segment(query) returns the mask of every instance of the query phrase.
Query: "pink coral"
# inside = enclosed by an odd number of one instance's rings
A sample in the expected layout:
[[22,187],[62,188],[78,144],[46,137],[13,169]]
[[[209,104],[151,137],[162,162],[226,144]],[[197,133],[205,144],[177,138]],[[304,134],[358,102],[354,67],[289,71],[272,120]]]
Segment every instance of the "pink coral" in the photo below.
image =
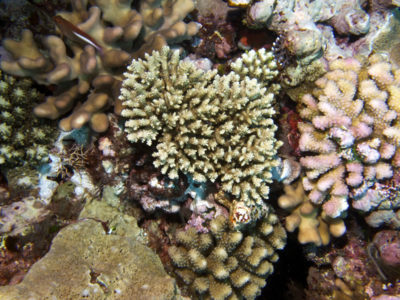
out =
[[[315,204],[322,204],[323,211],[329,216],[334,218],[343,215],[349,206],[349,199],[354,208],[364,211],[370,211],[380,203],[385,201],[377,190],[382,190],[380,184],[394,176],[395,158],[400,150],[398,146],[399,129],[398,106],[392,99],[393,90],[397,90],[400,85],[400,81],[394,76],[395,70],[383,57],[377,55],[369,57],[369,63],[364,66],[354,58],[348,59],[339,59],[330,63],[330,71],[316,82],[317,87],[309,94],[303,95],[298,106],[299,113],[303,120],[297,125],[300,133],[299,148],[304,155],[299,161],[305,170],[305,176],[303,182],[304,189],[308,192],[309,199]],[[400,201],[396,198],[386,208],[394,213]],[[387,217],[380,215],[381,221]]]

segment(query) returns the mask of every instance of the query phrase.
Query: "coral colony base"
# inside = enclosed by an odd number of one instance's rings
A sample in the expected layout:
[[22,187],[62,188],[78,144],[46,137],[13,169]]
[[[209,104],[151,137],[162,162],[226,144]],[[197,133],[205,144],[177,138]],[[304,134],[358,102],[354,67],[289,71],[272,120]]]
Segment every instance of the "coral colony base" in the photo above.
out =
[[0,299],[312,299],[381,299],[400,299],[400,172],[400,73],[397,55],[400,31],[399,1],[362,1],[180,0],[73,0],[65,4],[55,0],[25,1],[21,0],[0,3],[0,98]]

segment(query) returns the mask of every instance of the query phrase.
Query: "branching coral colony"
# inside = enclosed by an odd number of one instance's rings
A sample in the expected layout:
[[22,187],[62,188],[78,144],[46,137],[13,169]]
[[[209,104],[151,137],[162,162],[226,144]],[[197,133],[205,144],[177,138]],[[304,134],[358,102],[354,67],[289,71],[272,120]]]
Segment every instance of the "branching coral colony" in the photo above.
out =
[[169,248],[169,253],[173,262],[177,267],[176,273],[196,294],[202,297],[218,300],[243,298],[248,299],[253,299],[257,297],[266,283],[266,278],[274,272],[272,263],[278,260],[277,250],[282,249],[286,242],[286,233],[275,214],[266,211],[261,219],[250,229],[243,232],[229,229],[228,220],[223,216],[219,216],[210,222],[210,233],[197,233],[193,227],[186,231],[182,231],[177,234],[177,240],[180,246],[173,246]]
[[322,205],[323,213],[332,218],[342,217],[349,206],[349,199],[354,209],[369,213],[375,209],[390,211],[390,213],[376,213],[366,221],[375,226],[385,223],[398,224],[399,199],[381,189],[383,180],[392,178],[400,163],[399,143],[400,139],[399,107],[400,87],[400,71],[394,69],[382,56],[372,54],[365,67],[357,60],[353,58],[336,60],[330,64],[330,71],[323,77],[316,81],[316,87],[311,94],[305,94],[301,99],[298,109],[304,122],[298,124],[301,135],[299,143],[300,150],[305,154],[300,161],[306,171],[303,180],[303,185],[310,201],[315,204]]
[[[128,138],[131,142],[141,142],[151,145],[156,142],[155,160],[154,164],[172,179],[178,178],[178,172],[192,176],[196,182],[220,181],[223,190],[245,203],[248,207],[262,205],[262,200],[268,197],[269,189],[268,185],[272,180],[271,169],[279,164],[276,155],[281,143],[275,140],[274,134],[277,128],[272,118],[276,112],[273,107],[274,93],[279,89],[277,85],[269,84],[277,73],[276,64],[271,53],[261,50],[257,53],[253,51],[238,61],[235,66],[236,71],[223,76],[216,75],[216,71],[202,72],[191,63],[180,60],[178,51],[173,51],[165,46],[160,52],[156,51],[144,59],[134,60],[128,68],[121,92],[120,100],[123,104],[122,114],[127,120],[125,124]],[[246,73],[255,73],[255,78],[248,77]],[[248,68],[247,64],[259,67]],[[251,63],[258,60],[258,64]]]
[[274,96],[279,90],[279,85],[271,83],[277,74],[275,58],[263,49],[245,54],[230,67],[235,71],[223,76],[216,75],[216,71],[201,72],[192,62],[180,60],[179,52],[165,47],[160,51],[155,51],[144,59],[134,60],[128,69],[121,91],[120,99],[123,105],[122,115],[126,118],[125,129],[131,142],[141,142],[150,145],[156,144],[154,165],[171,179],[178,179],[181,173],[200,183],[209,182],[219,182],[223,191],[232,198],[231,216],[237,214],[232,211],[240,207],[240,212],[249,213],[239,219],[240,230],[222,214],[206,225],[206,233],[198,233],[195,227],[191,227],[185,232],[178,233],[176,237],[180,247],[170,247],[169,253],[178,275],[190,288],[192,293],[214,299],[225,299],[229,297],[241,297],[252,299],[259,295],[273,269],[272,263],[279,259],[275,250],[282,249],[286,242],[286,233],[271,208],[262,201],[268,198],[269,189],[268,184],[273,181],[271,169],[278,166],[277,150],[281,144],[273,137],[277,128],[272,119],[275,113],[273,106]]
[[[57,119],[74,109],[75,101],[90,92],[86,101],[69,116],[60,121],[60,128],[66,131],[79,128],[88,123],[94,131],[103,132],[108,128],[108,120],[103,111],[115,102],[118,97],[121,77],[121,73],[132,57],[137,57],[148,51],[159,49],[167,44],[180,41],[190,37],[197,33],[198,27],[197,23],[191,22],[187,24],[182,21],[185,17],[194,7],[193,0],[141,1],[139,11],[131,8],[132,0],[105,1],[101,0],[91,1],[93,5],[88,7],[88,0],[71,0],[73,12],[61,12],[57,14],[93,38],[101,49],[97,49],[85,43],[78,43],[52,35],[47,36],[44,41],[46,51],[42,51],[34,40],[31,32],[27,30],[23,32],[21,40],[17,42],[9,39],[3,40],[3,46],[9,54],[9,58],[1,60],[0,68],[11,75],[30,77],[38,83],[47,85],[58,84],[59,90],[54,96],[47,97],[46,102],[37,106],[34,111],[37,116],[52,119]],[[70,32],[62,32],[68,37],[74,34]],[[67,51],[69,44],[72,55]],[[70,24],[67,30],[73,31]]]

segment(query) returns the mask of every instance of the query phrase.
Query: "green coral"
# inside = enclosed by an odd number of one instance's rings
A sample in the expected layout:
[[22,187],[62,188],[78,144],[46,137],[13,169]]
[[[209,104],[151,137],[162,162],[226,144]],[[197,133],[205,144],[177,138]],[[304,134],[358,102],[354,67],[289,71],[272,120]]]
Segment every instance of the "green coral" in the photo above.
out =
[[54,141],[57,129],[48,122],[36,118],[32,113],[33,107],[41,101],[39,92],[31,87],[31,81],[26,79],[17,79],[11,76],[5,75],[0,71],[0,108],[1,112],[0,117],[0,166],[4,165],[9,166],[21,165],[26,161],[33,164],[36,164],[46,160],[49,146],[48,145]]
[[176,236],[179,245],[170,247],[169,254],[174,264],[177,268],[175,271],[185,284],[189,285],[192,293],[199,295],[203,299],[237,299],[241,298],[254,299],[261,293],[261,289],[265,286],[267,277],[273,273],[273,263],[279,259],[276,250],[284,248],[286,241],[286,233],[275,214],[268,212],[255,224],[242,232],[230,229],[228,225],[228,220],[223,216],[219,216],[210,222],[210,233],[197,233],[194,228],[178,232]]
[[[144,60],[134,60],[125,74],[126,78],[122,86],[120,99],[123,103],[122,115],[126,118],[125,129],[131,142],[141,142],[150,145],[156,142],[155,160],[154,164],[172,179],[177,178],[179,171],[192,176],[197,182],[220,181],[224,190],[249,205],[262,202],[262,198],[267,198],[269,191],[268,183],[272,181],[271,168],[277,166],[276,153],[281,144],[273,137],[277,128],[272,118],[275,113],[273,106],[275,93],[279,87],[271,84],[271,90],[267,89],[268,83],[276,74],[272,55],[264,53],[269,61],[269,74],[266,70],[264,75],[251,78],[244,72],[233,72],[220,77],[216,71],[203,72],[195,67],[192,63],[181,61],[178,52],[165,47],[160,51],[146,56]],[[252,73],[262,72],[257,66]]]

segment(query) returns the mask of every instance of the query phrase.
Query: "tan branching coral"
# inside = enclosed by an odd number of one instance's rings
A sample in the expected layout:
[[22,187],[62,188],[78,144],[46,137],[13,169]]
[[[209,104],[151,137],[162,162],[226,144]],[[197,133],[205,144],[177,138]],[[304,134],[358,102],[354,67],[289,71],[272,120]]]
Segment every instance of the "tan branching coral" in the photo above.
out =
[[352,201],[352,207],[362,211],[368,211],[376,205],[375,200],[377,195],[372,188],[376,182],[393,177],[393,168],[399,166],[399,145],[400,137],[398,96],[400,88],[399,71],[393,70],[391,65],[381,57],[377,55],[372,55],[365,67],[357,60],[353,58],[337,60],[331,63],[329,72],[323,77],[316,81],[316,87],[311,94],[307,94],[302,97],[299,106],[300,115],[304,121],[298,124],[301,135],[299,143],[300,150],[305,154],[300,161],[306,171],[306,175],[303,179],[303,185],[311,202],[315,204],[322,204],[323,210],[328,216],[335,218],[347,210],[349,197]]
[[[113,105],[118,97],[122,71],[132,58],[141,56],[146,52],[150,52],[155,49],[160,49],[167,44],[189,38],[197,33],[198,25],[194,22],[186,23],[182,21],[185,17],[194,7],[192,0],[141,1],[138,11],[132,8],[132,0],[124,1],[120,0],[108,1],[101,0],[91,1],[90,7],[87,0],[71,0],[72,6],[72,12],[58,12],[58,15],[72,24],[62,24],[64,40],[57,36],[49,35],[44,40],[45,52],[39,49],[30,31],[24,30],[20,42],[8,39],[3,41],[3,46],[9,54],[6,59],[1,60],[0,67],[6,72],[16,76],[30,77],[38,83],[47,85],[56,84],[60,87],[55,95],[47,98],[46,102],[36,107],[35,112],[36,116],[52,119],[57,119],[69,112],[75,107],[75,102],[81,99],[91,91],[85,103],[60,122],[61,129],[67,131],[81,127],[88,123],[94,131],[101,132],[108,128],[108,120],[103,111]],[[74,35],[74,25],[95,40],[97,45],[89,44]],[[116,112],[119,104],[116,103]]]
[[273,273],[273,263],[279,259],[276,251],[283,248],[286,242],[286,235],[285,231],[278,221],[277,216],[267,211],[265,216],[250,228],[242,232],[229,229],[228,220],[221,215],[209,223],[210,233],[197,233],[194,227],[186,231],[178,232],[176,236],[179,246],[171,246],[168,253],[177,269],[175,271],[185,284],[189,285],[192,293],[208,299],[220,300],[225,299],[255,299],[261,292],[266,283],[266,278]]
[[270,83],[279,73],[277,66],[277,62],[272,52],[268,52],[263,48],[259,49],[261,50],[256,51],[252,50],[248,52],[243,54],[240,58],[233,62],[230,66],[233,71],[238,74],[243,78],[247,76],[256,79],[263,87],[268,88],[270,92],[277,93],[280,89],[280,85],[275,83]]
[[0,118],[0,166],[5,166],[10,167],[27,162],[31,164],[38,164],[47,161],[49,147],[56,137],[57,131],[51,122],[39,119],[32,115],[31,111],[35,105],[39,103],[42,98],[38,91],[31,86],[32,82],[27,79],[17,79],[8,75],[4,75],[0,70],[0,107],[1,111]]
[[312,203],[305,194],[301,183],[299,182],[291,185],[286,185],[284,188],[285,194],[278,199],[279,206],[284,209],[290,211],[290,215],[285,218],[285,225],[288,232],[294,232],[298,227],[298,241],[302,244],[313,243],[317,246],[326,245],[330,242],[330,235],[338,237],[345,233],[346,227],[342,219],[338,218],[334,219],[327,216],[325,212],[321,211],[320,207]]
[[266,83],[260,83],[256,80],[232,72],[224,76],[216,75],[215,71],[203,72],[189,62],[180,61],[179,52],[165,47],[159,52],[154,52],[143,60],[134,60],[128,68],[121,92],[120,99],[123,103],[122,115],[127,118],[125,129],[131,142],[141,142],[151,145],[155,142],[157,150],[153,155],[156,159],[154,164],[172,179],[177,178],[179,171],[192,176],[194,180],[200,182],[220,180],[224,191],[236,197],[247,205],[260,204],[263,198],[267,198],[269,191],[268,183],[272,181],[271,169],[279,164],[276,155],[280,142],[276,141],[274,134],[277,128],[272,119],[275,113],[273,106],[274,94],[263,87]]

